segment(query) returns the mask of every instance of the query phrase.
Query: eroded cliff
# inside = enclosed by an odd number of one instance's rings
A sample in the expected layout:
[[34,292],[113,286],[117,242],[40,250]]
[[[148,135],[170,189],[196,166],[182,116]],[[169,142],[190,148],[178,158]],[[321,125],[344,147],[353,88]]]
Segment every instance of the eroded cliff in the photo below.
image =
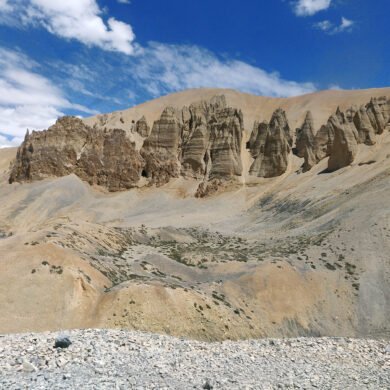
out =
[[[166,107],[150,129],[145,116],[141,116],[128,130],[107,128],[103,122],[90,127],[80,119],[69,117],[60,118],[56,124],[45,131],[28,133],[18,152],[10,177],[9,182],[35,181],[52,176],[63,176],[73,173],[91,184],[105,187],[110,191],[118,191],[142,185],[163,185],[180,176],[199,180],[199,187],[194,195],[201,197],[214,193],[225,183],[241,176],[271,178],[284,174],[289,167],[291,152],[304,159],[301,170],[307,172],[324,158],[329,157],[328,170],[333,171],[349,165],[353,162],[358,152],[358,144],[375,145],[377,136],[390,129],[390,99],[385,97],[373,98],[365,105],[358,107],[354,105],[344,111],[338,109],[316,132],[314,115],[308,111],[300,128],[293,133],[286,112],[280,108],[274,111],[269,121],[255,121],[252,132],[246,145],[251,161],[243,165],[242,146],[245,136],[243,111],[227,104],[225,96],[217,95],[210,99],[196,102],[182,108]],[[138,141],[134,143],[132,137],[137,133]],[[146,180],[140,181],[143,176]]]

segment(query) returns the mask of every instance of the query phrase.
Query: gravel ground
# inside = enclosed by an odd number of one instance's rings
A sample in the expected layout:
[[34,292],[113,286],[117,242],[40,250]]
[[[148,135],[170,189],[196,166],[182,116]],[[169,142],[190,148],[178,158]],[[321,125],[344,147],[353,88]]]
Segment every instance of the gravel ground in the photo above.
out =
[[67,349],[53,348],[58,333],[25,334],[19,335],[0,335],[0,389],[195,389],[313,389],[390,389],[390,345],[384,341],[336,338],[305,338],[278,340],[274,339],[252,340],[238,342],[206,343],[151,334],[116,330],[83,330],[66,332],[72,343]]

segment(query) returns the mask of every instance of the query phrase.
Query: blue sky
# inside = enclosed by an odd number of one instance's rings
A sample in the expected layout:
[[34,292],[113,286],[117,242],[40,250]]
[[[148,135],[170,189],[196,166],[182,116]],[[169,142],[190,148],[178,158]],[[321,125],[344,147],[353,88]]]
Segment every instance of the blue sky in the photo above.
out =
[[390,86],[390,45],[389,0],[248,0],[111,0],[0,0],[0,147],[19,144],[27,128],[42,129],[50,126],[59,115],[69,114],[87,116],[97,113],[123,109],[165,94],[189,88],[208,87],[228,87],[255,94],[273,96],[292,96],[328,88],[362,88]]

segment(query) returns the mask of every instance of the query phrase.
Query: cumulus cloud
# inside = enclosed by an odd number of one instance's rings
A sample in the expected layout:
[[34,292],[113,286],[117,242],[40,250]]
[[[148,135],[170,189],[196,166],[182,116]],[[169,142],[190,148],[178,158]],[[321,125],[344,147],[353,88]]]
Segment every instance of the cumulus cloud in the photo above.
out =
[[134,43],[135,35],[130,25],[111,17],[106,21],[103,20],[103,12],[95,0],[68,0],[64,1],[42,0],[14,0],[12,7],[8,7],[6,0],[0,0],[0,10],[4,4],[4,14],[1,19],[3,23],[9,24],[12,17],[14,24],[40,26],[44,28],[51,33],[63,38],[70,39],[74,39],[88,46],[96,46],[109,51],[115,51],[130,55],[134,54],[135,48]]
[[51,33],[65,39],[75,39],[88,46],[96,46],[109,51],[115,51],[126,55],[120,57],[120,62],[111,61],[113,57],[102,53],[100,65],[96,56],[92,59],[86,54],[86,59],[74,64],[45,64],[50,68],[50,79],[41,74],[40,66],[20,52],[0,49],[0,135],[0,145],[11,144],[20,141],[27,129],[41,129],[49,127],[67,108],[92,114],[97,113],[83,106],[71,103],[65,96],[63,90],[70,91],[77,96],[94,99],[94,102],[106,100],[116,104],[123,104],[123,99],[136,103],[136,97],[150,98],[189,88],[210,87],[230,88],[250,93],[277,97],[298,95],[311,92],[316,89],[312,82],[297,82],[283,78],[279,73],[265,70],[242,61],[221,57],[201,47],[188,45],[169,45],[161,43],[151,43],[144,47],[139,47],[135,42],[135,36],[130,25],[112,18],[103,19],[103,12],[95,0],[71,0],[63,1],[41,0],[13,0],[11,8],[6,0],[0,0],[0,6],[5,10],[0,16],[0,22],[5,20],[1,15],[7,15],[8,21],[12,18],[21,26],[41,26]]
[[[20,141],[27,129],[41,129],[46,128],[52,124],[58,117],[63,115],[61,109],[72,109],[89,113],[96,113],[81,105],[73,104],[64,97],[62,92],[46,78],[35,72],[33,68],[38,66],[26,56],[19,52],[4,49],[0,49],[0,133],[4,134],[0,140],[0,145],[11,145]],[[3,137],[7,135],[7,140]]]
[[328,20],[325,20],[314,24],[314,27],[327,33],[331,35],[344,32],[348,32],[352,31],[355,22],[344,17],[342,17],[339,25],[336,25]]
[[0,134],[0,149],[10,147],[14,147],[20,145],[20,144],[23,140],[22,138],[18,138],[18,137],[11,138],[7,136]]
[[310,16],[315,14],[321,11],[328,9],[331,5],[332,0],[297,0],[299,1],[295,1],[293,5],[295,14],[299,16]]
[[[104,49],[116,51],[133,56],[133,77],[154,96],[169,92],[187,88],[206,87],[217,87],[232,88],[247,92],[272,96],[291,96],[313,91],[315,87],[310,83],[299,83],[283,79],[277,72],[267,72],[262,69],[238,60],[221,59],[212,53],[197,46],[173,45],[154,43],[142,48],[135,43],[135,36],[130,25],[109,17],[106,24],[102,18],[102,11],[95,0],[71,0],[63,1],[41,0],[14,0],[15,8],[12,13],[18,15],[23,25],[39,24],[52,33],[64,38],[75,39],[89,46],[98,46]],[[300,0],[300,6],[311,12],[321,6],[320,2],[325,0]],[[72,81],[71,86],[87,96],[88,92],[80,82]],[[117,0],[124,3],[129,0]]]
[[268,72],[262,69],[238,60],[223,60],[212,53],[197,46],[177,45],[170,45],[154,43],[145,49],[141,60],[134,68],[134,74],[140,84],[144,86],[151,94],[155,96],[188,88],[211,87],[230,88],[250,93],[271,96],[293,96],[311,92],[316,89],[313,83],[299,83],[283,79],[277,72]]

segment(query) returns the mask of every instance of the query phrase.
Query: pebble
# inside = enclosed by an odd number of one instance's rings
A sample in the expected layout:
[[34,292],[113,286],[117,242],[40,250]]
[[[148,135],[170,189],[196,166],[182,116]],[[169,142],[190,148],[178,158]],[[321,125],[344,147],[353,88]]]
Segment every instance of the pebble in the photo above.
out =
[[97,330],[69,330],[71,344],[65,349],[53,349],[56,333],[4,335],[0,338],[0,389],[81,389],[92,390],[104,388],[117,389],[243,389],[269,390],[278,389],[390,389],[390,353],[388,341],[356,339],[315,338],[247,340],[238,342],[208,343],[140,332],[101,329]]
[[64,336],[59,336],[55,339],[54,348],[60,348],[65,349],[63,348],[68,348],[72,343],[69,338],[70,337]]

